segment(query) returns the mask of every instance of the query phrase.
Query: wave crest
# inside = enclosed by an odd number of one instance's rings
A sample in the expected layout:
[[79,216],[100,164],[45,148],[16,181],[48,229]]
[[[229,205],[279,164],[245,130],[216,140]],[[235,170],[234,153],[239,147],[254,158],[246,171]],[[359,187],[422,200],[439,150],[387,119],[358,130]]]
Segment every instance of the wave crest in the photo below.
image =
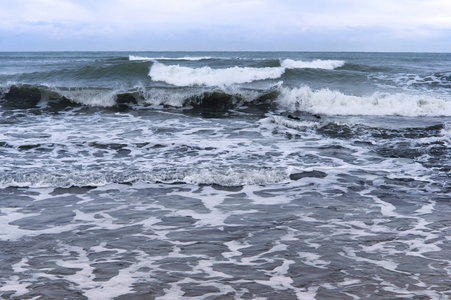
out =
[[258,80],[275,79],[280,78],[285,71],[285,68],[279,67],[254,68],[250,67],[235,67],[223,69],[213,69],[209,67],[196,68],[192,68],[175,65],[168,66],[157,62],[155,62],[150,69],[149,75],[153,81],[158,81],[177,86],[222,86],[245,83],[249,83]]
[[360,115],[395,116],[451,116],[451,99],[441,99],[428,96],[414,95],[395,93],[396,94],[380,93],[375,93],[369,96],[357,96],[347,95],[337,91],[332,91],[328,89],[323,89],[315,91],[308,87],[293,88],[282,88],[277,101],[281,107],[290,111],[304,111],[317,114],[338,115]]
[[179,57],[175,58],[165,57],[148,57],[136,56],[130,55],[129,58],[130,61],[146,61],[165,60],[174,60],[193,61],[197,61],[206,60],[217,59],[214,57],[205,56],[201,57]]
[[109,108],[123,110],[149,106],[189,107],[195,110],[207,110],[211,112],[224,112],[245,105],[257,105],[262,109],[266,110],[278,107],[289,112],[299,111],[314,114],[337,115],[409,116],[451,116],[451,98],[424,95],[401,93],[376,93],[366,96],[360,96],[348,95],[341,92],[327,89],[314,90],[309,87],[291,88],[282,86],[278,84],[263,90],[240,88],[235,86],[227,87],[187,87],[179,88],[169,87],[151,88],[137,87],[127,90],[93,89],[85,88],[70,89],[54,88],[43,86],[17,85],[0,86],[0,106],[4,109],[49,109],[53,111],[58,111],[83,106]]
[[[238,84],[249,83],[255,81],[280,78],[287,69],[306,68],[331,70],[343,66],[346,62],[339,60],[315,60],[310,62],[287,59],[283,60],[280,67],[264,67],[260,68],[250,67],[240,67],[236,66],[223,69],[213,69],[210,67],[193,68],[177,65],[166,65],[158,62],[157,59],[137,57],[129,57],[133,60],[141,59],[144,60],[152,60],[154,63],[149,71],[149,75],[153,81],[158,81],[177,86],[224,86]],[[188,58],[179,58],[175,59],[165,58],[159,58],[158,60],[164,59],[173,60],[194,60],[211,59],[208,57],[190,57]]]
[[346,61],[338,60],[315,60],[310,62],[304,61],[297,61],[290,59],[286,59],[281,62],[281,66],[285,68],[292,69],[300,68],[321,69],[331,70],[344,66],[345,62]]

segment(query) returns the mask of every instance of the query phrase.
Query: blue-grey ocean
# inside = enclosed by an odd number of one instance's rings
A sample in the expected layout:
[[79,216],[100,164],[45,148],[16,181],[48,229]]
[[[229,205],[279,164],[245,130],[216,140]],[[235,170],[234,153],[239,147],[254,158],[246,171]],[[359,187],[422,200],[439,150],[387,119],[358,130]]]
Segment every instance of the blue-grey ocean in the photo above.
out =
[[403,53],[253,52],[4,52],[0,54],[0,296],[4,299],[303,299],[451,299],[451,54]]

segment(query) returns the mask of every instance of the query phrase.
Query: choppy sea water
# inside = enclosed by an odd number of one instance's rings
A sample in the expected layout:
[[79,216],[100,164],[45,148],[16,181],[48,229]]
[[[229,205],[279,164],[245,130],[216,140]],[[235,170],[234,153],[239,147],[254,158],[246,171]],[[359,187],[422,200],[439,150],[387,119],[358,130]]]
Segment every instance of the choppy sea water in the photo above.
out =
[[6,299],[442,299],[451,298],[451,178],[451,54],[218,52],[206,53],[101,53],[71,52],[67,53],[0,53],[0,295]]

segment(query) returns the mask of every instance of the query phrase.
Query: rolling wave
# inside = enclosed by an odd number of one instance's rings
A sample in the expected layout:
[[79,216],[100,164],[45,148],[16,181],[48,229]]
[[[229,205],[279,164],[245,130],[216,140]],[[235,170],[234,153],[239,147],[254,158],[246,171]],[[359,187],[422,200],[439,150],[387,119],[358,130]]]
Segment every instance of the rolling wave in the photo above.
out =
[[130,55],[129,58],[130,61],[147,61],[166,60],[171,60],[178,61],[176,60],[185,61],[198,61],[205,60],[218,59],[222,59],[224,58],[219,58],[207,56],[199,57],[180,57],[176,58],[164,57],[148,57],[136,56]]
[[275,107],[290,112],[306,112],[312,114],[337,115],[404,116],[408,117],[425,116],[451,116],[451,98],[440,98],[427,95],[399,93],[376,93],[366,96],[357,96],[327,89],[319,89],[315,90],[309,87],[290,88],[279,85],[271,86],[264,90],[221,87],[192,87],[172,88],[168,87],[138,88],[121,90],[80,88],[76,89],[61,89],[44,86],[16,85],[0,87],[0,104],[2,109],[20,109],[41,108],[55,110],[63,110],[81,106],[105,108],[125,109],[142,108],[148,106],[162,105],[169,107],[190,107],[195,110],[208,111],[212,113],[224,113],[231,109],[249,105],[257,105],[267,111]]
[[430,96],[414,95],[399,93],[375,93],[369,96],[359,96],[347,95],[337,91],[332,91],[328,89],[313,90],[309,87],[293,88],[286,88],[282,87],[279,96],[277,100],[279,105],[289,111],[303,111],[317,114],[334,115],[363,115],[386,116],[406,116],[410,117],[421,116],[451,116],[451,99],[443,99]]
[[345,61],[339,60],[315,60],[310,62],[306,61],[297,61],[290,59],[286,59],[281,62],[281,67],[292,69],[299,68],[321,69],[332,70],[341,67],[345,65]]
[[69,65],[63,68],[52,67],[38,68],[8,70],[0,74],[0,82],[14,82],[22,84],[63,86],[68,88],[81,87],[114,88],[126,86],[130,87],[139,83],[149,82],[149,75],[152,80],[151,85],[161,82],[176,86],[196,86],[217,87],[250,83],[256,81],[277,79],[283,76],[286,72],[300,69],[313,70],[324,70],[328,71],[344,66],[345,61],[333,60],[297,61],[288,59],[282,60],[275,59],[253,60],[245,66],[238,64],[220,62],[220,69],[209,66],[190,67],[181,65],[167,65],[160,62],[160,60],[191,61],[198,61],[218,58],[208,56],[200,57],[184,57],[174,58],[162,57],[158,58],[131,56],[125,61],[115,59],[111,62],[103,61],[85,65]]
[[223,86],[235,84],[249,83],[258,80],[275,79],[280,78],[285,71],[285,68],[279,67],[254,68],[250,67],[235,67],[223,69],[213,69],[209,67],[196,68],[192,68],[175,65],[168,66],[157,62],[155,62],[150,69],[149,75],[153,81],[161,81],[172,85],[179,86]]
[[280,62],[280,66],[274,67],[240,67],[236,66],[223,69],[214,69],[210,67],[193,68],[177,65],[167,65],[154,61],[149,72],[149,75],[153,81],[164,82],[176,86],[223,86],[248,83],[255,81],[280,78],[284,74],[287,69],[319,69],[332,70],[343,66],[346,62],[337,60],[315,60],[310,62],[304,61],[298,61],[286,59]]
[[121,90],[88,88],[78,88],[64,89],[45,86],[19,85],[0,86],[0,109],[39,109],[62,110],[85,106],[89,107],[122,109],[140,108],[148,106],[155,106],[162,105],[177,108],[190,106],[196,109],[205,109],[214,112],[223,112],[247,102],[260,104],[266,100],[274,100],[277,94],[272,91],[222,89],[176,88],[137,88]]
[[49,68],[33,69],[27,72],[21,71],[17,71],[13,74],[0,74],[0,83],[3,76],[8,82],[16,82],[21,84],[40,85],[49,85],[69,87],[85,86],[110,87],[113,85],[120,85],[129,84],[133,82],[149,80],[147,75],[151,62],[135,63],[125,62],[127,63],[104,64],[100,65],[99,64],[85,65],[77,67],[72,66],[65,68]]

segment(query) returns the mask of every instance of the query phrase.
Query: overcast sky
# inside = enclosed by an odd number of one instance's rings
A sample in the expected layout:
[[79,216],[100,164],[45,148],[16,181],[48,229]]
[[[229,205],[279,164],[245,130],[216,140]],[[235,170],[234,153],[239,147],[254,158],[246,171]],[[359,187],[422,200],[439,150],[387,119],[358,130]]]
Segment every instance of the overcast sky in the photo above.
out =
[[410,51],[451,52],[451,0],[157,0],[0,0],[0,51],[89,50],[208,50],[248,50],[329,51]]

